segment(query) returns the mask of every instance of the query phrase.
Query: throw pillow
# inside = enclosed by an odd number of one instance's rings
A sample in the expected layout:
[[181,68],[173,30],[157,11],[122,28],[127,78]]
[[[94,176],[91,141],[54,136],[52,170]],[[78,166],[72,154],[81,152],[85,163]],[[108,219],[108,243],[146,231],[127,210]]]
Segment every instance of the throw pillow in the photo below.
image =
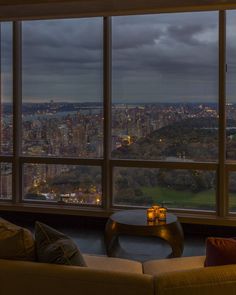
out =
[[0,219],[0,259],[24,260],[31,261],[35,261],[35,242],[32,233],[28,229],[18,226],[7,221],[1,218]]
[[81,253],[79,249],[72,239],[60,232],[45,224],[36,221],[35,227],[35,231],[36,249],[38,261],[41,262],[58,264],[71,265],[86,266],[86,264]]
[[211,237],[207,239],[206,244],[206,257],[204,265],[207,266],[214,266],[232,264],[236,264],[236,240],[233,238],[217,238]]

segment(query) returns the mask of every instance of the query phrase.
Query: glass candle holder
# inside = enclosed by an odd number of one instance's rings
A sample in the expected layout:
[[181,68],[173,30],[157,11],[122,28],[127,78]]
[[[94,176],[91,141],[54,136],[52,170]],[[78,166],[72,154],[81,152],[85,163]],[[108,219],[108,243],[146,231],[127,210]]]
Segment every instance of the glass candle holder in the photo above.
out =
[[159,220],[161,221],[165,221],[166,220],[167,210],[165,207],[160,207],[159,210]]
[[149,210],[148,208],[146,212],[147,216],[147,221],[155,221],[156,217],[155,219],[155,212],[153,208],[149,208]]
[[155,214],[155,218],[159,218],[159,210],[160,206],[158,205],[153,205],[152,207],[154,210]]

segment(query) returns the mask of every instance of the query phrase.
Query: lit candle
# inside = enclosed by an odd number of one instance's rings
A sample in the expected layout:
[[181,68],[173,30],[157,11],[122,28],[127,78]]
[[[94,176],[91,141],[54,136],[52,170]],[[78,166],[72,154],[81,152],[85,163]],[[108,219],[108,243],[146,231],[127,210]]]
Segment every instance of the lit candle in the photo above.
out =
[[166,216],[167,210],[165,207],[160,207],[159,210],[159,220],[161,221],[165,221],[166,220]]
[[147,209],[147,213],[146,211],[147,215],[147,221],[155,221],[155,212],[153,208],[151,208]]
[[159,210],[160,206],[158,205],[153,205],[152,208],[153,208],[155,213],[155,217],[158,218],[159,216]]

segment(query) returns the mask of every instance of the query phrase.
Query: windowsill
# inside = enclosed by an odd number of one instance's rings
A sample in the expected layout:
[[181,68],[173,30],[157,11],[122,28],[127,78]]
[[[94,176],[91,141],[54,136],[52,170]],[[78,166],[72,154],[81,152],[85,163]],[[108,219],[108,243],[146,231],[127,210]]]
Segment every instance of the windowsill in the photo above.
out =
[[[79,208],[72,206],[53,205],[45,204],[34,204],[30,203],[13,204],[1,202],[0,207],[0,211],[26,212],[31,213],[38,213],[53,214],[64,215],[81,216],[96,217],[107,218],[114,212],[120,210],[118,209],[90,208],[87,207],[83,208]],[[178,216],[181,223],[194,224],[226,226],[236,226],[236,215],[230,215],[223,217],[216,216],[212,211],[211,213],[205,212],[200,212],[198,211],[190,213],[186,211],[178,211],[170,210]]]

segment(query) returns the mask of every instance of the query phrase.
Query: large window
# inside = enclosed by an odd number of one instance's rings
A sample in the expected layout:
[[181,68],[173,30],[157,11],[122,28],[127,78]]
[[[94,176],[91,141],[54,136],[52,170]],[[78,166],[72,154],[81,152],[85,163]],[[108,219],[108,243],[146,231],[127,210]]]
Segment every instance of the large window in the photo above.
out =
[[189,170],[177,169],[179,170],[169,169],[125,168],[116,168],[114,171],[114,196],[116,204],[125,205],[149,206],[155,203],[163,204],[171,208],[183,208],[203,210],[215,210],[215,173],[211,171]]
[[61,160],[64,165],[36,164],[25,164],[23,170],[23,201],[38,201],[55,202],[59,204],[92,205],[100,206],[102,202],[101,177],[101,167],[81,166],[67,165],[65,158],[73,159],[79,165],[79,159],[102,158],[103,154],[103,41],[102,18],[93,18],[91,19],[30,21],[23,21],[22,26],[22,121],[21,155],[29,157],[39,157],[42,162],[47,158],[57,157],[59,164]]
[[12,25],[9,21],[1,25],[1,30],[0,61],[1,65],[0,86],[0,150],[0,154],[3,158],[3,160],[0,164],[0,199],[7,200],[12,199],[12,164],[5,162],[4,156],[12,156],[13,152],[13,110],[12,75]]
[[47,156],[93,158],[100,158],[103,154],[103,129],[102,52],[102,18],[93,19],[36,21],[23,22],[22,44],[23,49],[22,72],[23,81],[22,118],[22,127],[23,131],[22,142],[22,154],[32,156]]
[[1,23],[1,124],[0,139],[1,185],[0,198],[3,204],[18,206],[22,202],[26,205],[66,208],[94,210],[97,206],[107,212],[113,208],[144,207],[163,202],[168,208],[207,214],[224,216],[236,211],[234,183],[236,178],[235,109],[235,60],[236,54],[235,11],[199,12],[160,14],[69,19],[37,20]]
[[56,202],[67,204],[86,205],[101,205],[102,200],[101,193],[101,171],[100,167],[65,165],[28,164],[25,164],[24,169],[24,200]]
[[[113,17],[112,26],[112,83],[112,158],[144,160],[158,160],[172,162],[202,162],[217,161],[218,157],[218,30],[218,14],[214,12],[195,13]],[[115,183],[115,202],[130,205],[143,205],[158,202],[162,200],[170,203],[169,207],[215,210],[215,191],[208,192],[214,181],[214,173],[209,173],[202,171],[195,175],[192,171],[183,170],[181,171],[161,169],[157,171],[143,169],[129,170],[125,173],[122,169],[114,179]],[[210,182],[206,186],[202,183],[203,179]],[[125,191],[122,186],[123,182],[127,182]]]
[[0,110],[1,122],[0,120],[1,125],[0,140],[0,150],[2,155],[12,155],[13,149],[13,144],[12,129],[13,125],[12,116],[12,54],[11,56],[12,48],[12,23],[7,22],[1,25],[1,43],[0,47],[1,57],[0,56],[1,62],[1,90],[0,95],[1,101]]
[[113,108],[112,112],[113,118],[112,124],[113,157],[118,158],[175,161],[216,161],[218,156],[218,41],[218,15],[214,12],[199,13],[114,17],[113,21],[112,50],[113,55],[112,64],[113,89],[112,96]]
[[[226,109],[227,118],[226,139],[226,155],[230,170],[234,170],[236,161],[236,82],[236,38],[235,29],[236,23],[235,19],[236,13],[235,11],[228,11],[227,14],[227,43],[226,57],[227,65],[226,96],[227,100]],[[229,171],[228,176],[229,177],[228,184],[229,207],[230,211],[235,212],[236,210],[236,198],[235,189],[236,173],[233,171]]]

